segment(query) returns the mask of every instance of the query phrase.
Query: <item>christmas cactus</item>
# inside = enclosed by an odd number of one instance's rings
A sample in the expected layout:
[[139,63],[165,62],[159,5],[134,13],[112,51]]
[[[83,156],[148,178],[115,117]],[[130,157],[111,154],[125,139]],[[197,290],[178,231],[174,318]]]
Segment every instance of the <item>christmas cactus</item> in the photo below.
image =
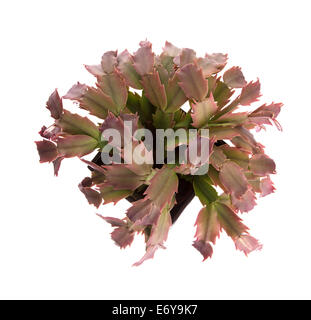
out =
[[[136,53],[110,51],[103,54],[100,65],[87,65],[86,69],[97,78],[95,87],[77,82],[62,98],[56,89],[50,96],[46,105],[55,121],[52,125],[41,129],[42,140],[36,142],[41,162],[52,162],[56,176],[64,158],[78,157],[90,170],[90,176],[83,179],[78,187],[89,203],[98,209],[102,204],[115,203],[125,198],[132,203],[123,219],[97,214],[114,228],[111,237],[121,249],[131,245],[135,235],[141,233],[145,235],[146,249],[144,256],[134,265],[139,265],[145,260],[153,257],[156,250],[164,247],[170,227],[196,194],[203,207],[197,215],[194,246],[203,256],[204,260],[212,256],[214,244],[223,229],[233,240],[236,248],[248,255],[251,251],[261,249],[261,244],[249,234],[247,226],[243,224],[239,214],[253,209],[259,196],[265,196],[275,191],[270,175],[275,173],[275,162],[264,153],[264,146],[256,141],[250,130],[259,130],[273,124],[281,131],[281,127],[276,119],[282,107],[281,103],[264,104],[254,110],[249,107],[261,97],[259,80],[246,82],[240,67],[233,67],[223,72],[227,62],[227,55],[219,53],[207,54],[203,57],[198,57],[193,49],[179,49],[167,41],[160,55],[154,55],[150,41],[142,41]],[[96,124],[88,118],[72,113],[63,108],[63,99],[68,99],[77,103],[80,107],[99,119]],[[91,162],[83,157],[95,151],[96,155]],[[200,157],[192,157],[196,161],[190,161],[194,149],[200,152]],[[159,137],[163,137],[163,152],[159,152]],[[111,133],[118,133],[120,139],[111,139]],[[236,112],[241,106],[244,111]],[[202,159],[203,152],[208,155]]]

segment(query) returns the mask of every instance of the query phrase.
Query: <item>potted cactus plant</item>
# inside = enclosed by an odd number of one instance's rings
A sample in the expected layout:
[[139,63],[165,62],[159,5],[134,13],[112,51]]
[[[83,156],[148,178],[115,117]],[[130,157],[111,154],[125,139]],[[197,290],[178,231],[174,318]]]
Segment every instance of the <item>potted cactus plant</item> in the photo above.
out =
[[[250,130],[259,130],[272,123],[281,131],[281,127],[276,119],[282,107],[281,103],[264,104],[256,109],[248,107],[261,97],[259,80],[246,82],[240,67],[234,67],[223,71],[227,63],[227,55],[218,53],[198,57],[193,49],[179,49],[167,41],[160,55],[154,55],[150,41],[142,41],[136,53],[110,51],[103,54],[100,65],[87,65],[86,69],[96,77],[96,86],[89,86],[78,82],[61,98],[56,89],[49,97],[46,105],[55,121],[50,127],[42,127],[40,134],[43,139],[36,142],[41,162],[52,162],[57,176],[61,163],[65,158],[78,157],[90,170],[90,176],[83,179],[78,187],[89,203],[99,209],[101,205],[126,199],[132,203],[124,218],[100,216],[114,228],[111,237],[120,248],[129,246],[138,232],[145,235],[146,253],[135,265],[139,265],[145,260],[153,257],[157,249],[163,248],[170,228],[193,198],[197,195],[202,204],[202,209],[198,213],[194,246],[203,256],[204,260],[212,256],[214,244],[222,229],[232,238],[237,249],[247,254],[254,250],[261,249],[261,244],[249,234],[247,226],[243,224],[239,214],[253,209],[259,196],[265,196],[275,191],[270,175],[275,173],[275,162],[264,153],[264,146],[256,141]],[[63,108],[63,99],[70,99],[99,120],[96,124],[86,117],[69,112]],[[91,161],[83,157],[96,151]],[[243,111],[236,111],[244,106]]]

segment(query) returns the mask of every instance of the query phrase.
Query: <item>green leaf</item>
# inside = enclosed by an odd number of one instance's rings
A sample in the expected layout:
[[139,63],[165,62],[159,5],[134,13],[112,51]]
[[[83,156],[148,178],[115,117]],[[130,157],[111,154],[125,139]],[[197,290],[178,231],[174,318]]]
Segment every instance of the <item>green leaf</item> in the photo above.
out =
[[127,97],[128,93],[125,81],[121,75],[115,71],[114,73],[108,74],[103,75],[100,80],[98,85],[103,92],[103,95],[106,96],[106,103],[105,107],[115,114],[117,114],[124,108],[127,101]]
[[209,120],[216,112],[218,108],[215,102],[212,93],[209,97],[202,101],[191,104],[191,105],[193,112],[192,111],[193,126],[196,128],[203,128],[207,126]]
[[134,114],[137,112],[140,113],[140,100],[141,98],[139,94],[137,93],[133,93],[129,91],[128,92],[128,97],[127,101],[126,106],[129,111]]
[[243,151],[238,148],[227,146],[223,146],[222,149],[223,153],[231,160],[235,162],[241,167],[245,170],[247,170],[249,165],[249,158],[248,153]]
[[220,229],[220,227],[218,219],[218,214],[215,208],[215,204],[210,204],[203,208],[202,208],[198,215],[196,222],[197,229],[196,232],[195,237],[199,240],[206,242],[211,242],[215,244],[217,236],[218,237],[219,237]]
[[226,160],[222,165],[221,167],[219,176],[220,180],[225,187],[228,192],[232,194],[236,197],[238,198],[242,197],[248,189],[249,185],[247,180],[241,167],[234,162],[229,160]]
[[105,183],[101,185],[99,185],[99,190],[101,195],[104,200],[104,204],[107,204],[112,202],[115,204],[120,200],[128,196],[133,192],[129,190],[113,190],[115,189],[111,186],[105,184]]
[[65,109],[59,120],[56,121],[56,124],[60,127],[61,127],[63,131],[69,134],[75,135],[80,134],[84,135],[88,135],[94,138],[99,140],[100,136],[100,132],[95,124],[86,117],[82,117],[78,114],[74,114],[66,110]]
[[172,224],[172,222],[169,207],[167,204],[163,209],[158,219],[156,224],[152,228],[151,235],[148,241],[147,246],[151,245],[163,244],[167,239],[169,230]]
[[[181,111],[185,114],[181,116],[183,117],[180,117],[180,115],[177,116],[178,118],[175,117],[175,124],[174,128],[176,129],[181,128],[189,128],[189,127],[192,122],[192,120],[191,113],[185,113],[184,111],[180,110],[177,112]],[[176,113],[173,115],[176,115],[177,111]]]
[[86,135],[70,135],[63,137],[59,137],[57,143],[57,147],[60,155],[67,158],[73,157],[78,156],[76,157],[81,157],[90,153],[93,152],[98,145],[98,141],[91,137]]
[[218,199],[218,195],[216,190],[211,186],[211,181],[208,176],[203,175],[205,176],[195,176],[194,178],[193,185],[195,193],[198,197],[203,205],[207,205],[217,200]]
[[222,228],[223,228],[228,235],[229,236],[234,240],[236,239],[244,233],[246,233],[248,229],[241,221],[241,220],[233,210],[225,204],[221,202],[216,202],[215,205],[216,210],[218,214],[218,219]]
[[190,99],[194,99],[199,101],[203,100],[206,96],[208,91],[208,82],[203,75],[202,69],[195,65],[196,64],[190,63],[192,64],[187,64],[180,69],[177,74],[180,86],[183,90],[186,96]]
[[156,107],[152,105],[143,92],[140,102],[140,108],[141,112],[140,115],[141,121],[144,123],[148,122],[152,122],[152,114],[155,113],[156,109]]
[[173,59],[175,58],[168,55],[163,54],[163,55],[160,56],[161,63],[163,67],[167,70],[169,74],[173,72],[174,72],[174,64]]
[[164,110],[166,108],[167,104],[167,99],[164,85],[161,82],[158,71],[154,70],[154,72],[153,73],[149,73],[143,76],[141,82],[146,96],[154,106],[158,107]]
[[178,178],[176,174],[173,169],[163,166],[154,176],[151,180],[150,184],[145,193],[145,199],[149,199],[155,203],[161,210],[168,204],[171,202],[174,196],[178,189]]
[[174,115],[171,113],[164,113],[161,109],[157,109],[156,113],[153,116],[153,124],[156,129],[164,129],[171,128],[173,123],[173,119]]
[[96,116],[102,119],[106,118],[108,111],[106,107],[107,99],[109,104],[111,101],[100,89],[92,88],[78,82],[78,83],[73,86],[67,93],[63,98],[72,100],[80,102],[80,108],[87,110],[91,114]]
[[167,103],[166,112],[174,112],[178,110],[187,100],[187,98],[184,93],[180,86],[178,84],[178,79],[176,74],[172,77],[174,78],[169,79],[168,83],[166,87]]
[[121,73],[124,77],[127,85],[132,87],[136,89],[142,89],[142,87],[140,83],[141,78],[139,74],[138,74],[133,66],[133,58],[127,50],[126,50],[119,54],[118,59],[118,64],[117,68],[119,69]]
[[231,90],[224,82],[220,81],[219,80],[213,93],[214,99],[217,103],[217,105],[221,108],[226,105],[229,101],[230,97],[233,95],[234,91]]

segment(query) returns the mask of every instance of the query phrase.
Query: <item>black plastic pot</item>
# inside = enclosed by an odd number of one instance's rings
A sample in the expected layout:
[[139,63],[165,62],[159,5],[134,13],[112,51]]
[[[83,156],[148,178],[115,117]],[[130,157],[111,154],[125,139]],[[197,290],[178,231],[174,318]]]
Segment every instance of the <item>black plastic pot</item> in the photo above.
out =
[[[193,188],[192,183],[189,182],[183,179],[179,179],[178,190],[176,197],[176,203],[170,212],[171,216],[172,222],[173,223],[178,219],[183,211],[187,206],[191,202],[195,195]],[[133,194],[125,199],[129,201],[129,202],[133,202],[144,198],[143,194],[148,186],[144,188],[139,190],[135,190]],[[101,159],[101,153],[99,153],[93,158],[92,162],[98,165],[102,165],[103,163]],[[95,170],[90,167],[87,168],[92,171]]]

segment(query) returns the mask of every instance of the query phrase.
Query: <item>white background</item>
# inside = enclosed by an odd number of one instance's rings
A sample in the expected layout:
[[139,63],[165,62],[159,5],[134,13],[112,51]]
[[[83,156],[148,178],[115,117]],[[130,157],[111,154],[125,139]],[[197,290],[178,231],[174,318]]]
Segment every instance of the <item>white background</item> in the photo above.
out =
[[[0,298],[61,299],[236,299],[268,299],[311,298],[310,290],[311,282],[310,234],[311,222],[310,197],[310,73],[311,69],[310,30],[310,1],[101,1],[10,1],[1,1],[0,8],[1,154],[0,250]],[[282,133],[271,127],[257,136],[266,147],[266,152],[277,162],[277,175],[273,177],[277,190],[275,194],[259,199],[257,208],[242,217],[254,236],[260,239],[264,246],[262,251],[251,254],[248,258],[235,250],[233,242],[224,233],[216,245],[212,259],[202,263],[200,254],[191,246],[195,230],[193,226],[200,207],[199,201],[193,201],[170,231],[166,250],[157,251],[154,259],[137,268],[130,266],[144,254],[143,237],[138,237],[130,248],[122,251],[115,246],[109,236],[111,227],[94,214],[99,212],[107,216],[122,217],[129,204],[125,200],[116,206],[108,205],[97,210],[88,205],[76,186],[89,172],[77,158],[64,161],[58,178],[53,177],[51,165],[39,164],[34,142],[41,125],[51,123],[45,103],[50,93],[57,87],[62,95],[77,81],[92,84],[94,80],[84,68],[82,64],[97,64],[104,51],[119,49],[137,50],[139,41],[146,38],[153,43],[155,52],[159,52],[167,39],[180,47],[191,47],[201,56],[206,52],[221,52],[229,54],[229,66],[240,65],[248,81],[259,77],[262,84],[262,102],[284,102],[284,107],[279,118],[284,129]]]

